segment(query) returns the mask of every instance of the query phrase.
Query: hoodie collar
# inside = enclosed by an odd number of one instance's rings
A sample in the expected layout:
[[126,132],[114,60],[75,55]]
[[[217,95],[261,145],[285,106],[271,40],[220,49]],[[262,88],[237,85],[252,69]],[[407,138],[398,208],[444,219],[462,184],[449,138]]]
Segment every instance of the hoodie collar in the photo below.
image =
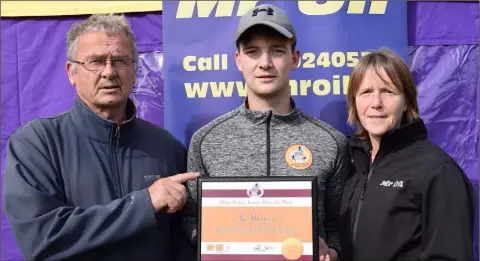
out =
[[136,108],[132,100],[128,98],[126,109],[126,120],[119,125],[112,121],[104,119],[99,116],[90,109],[86,105],[80,98],[77,94],[73,106],[71,113],[74,125],[90,138],[103,143],[108,143],[118,135],[120,134],[124,137],[129,133],[124,131],[133,128],[133,121],[136,117]]
[[291,112],[287,114],[277,114],[270,109],[265,111],[258,111],[249,109],[248,101],[248,97],[246,97],[243,104],[240,107],[240,114],[244,116],[249,120],[255,124],[261,125],[270,119],[274,122],[289,122],[297,119],[300,114],[300,110],[296,106],[294,100],[290,97],[290,104],[293,108]]

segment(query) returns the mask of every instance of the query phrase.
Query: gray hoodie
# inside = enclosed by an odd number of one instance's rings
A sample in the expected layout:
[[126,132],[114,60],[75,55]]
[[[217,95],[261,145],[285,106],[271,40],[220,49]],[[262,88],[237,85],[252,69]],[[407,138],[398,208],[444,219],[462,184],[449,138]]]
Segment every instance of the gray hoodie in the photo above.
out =
[[[292,99],[293,111],[286,115],[276,115],[272,111],[262,112],[249,110],[247,101],[236,109],[217,118],[194,133],[190,144],[188,158],[188,171],[195,172],[200,172],[202,176],[217,177],[248,176],[318,176],[318,220],[319,236],[324,238],[330,248],[335,248],[338,252],[340,248],[338,216],[343,188],[347,176],[350,160],[345,136],[327,124],[310,116],[296,108]],[[190,196],[185,207],[185,215],[184,228],[191,239],[196,245],[197,189],[196,181],[190,181],[188,185]]]

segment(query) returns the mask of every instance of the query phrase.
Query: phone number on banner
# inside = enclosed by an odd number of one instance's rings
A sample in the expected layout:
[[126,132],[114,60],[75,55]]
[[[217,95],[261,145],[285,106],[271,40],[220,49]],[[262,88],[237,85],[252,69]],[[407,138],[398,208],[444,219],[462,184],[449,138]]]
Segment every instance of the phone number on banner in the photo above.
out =
[[309,69],[319,67],[327,68],[331,67],[340,68],[345,66],[350,67],[355,67],[361,58],[370,52],[336,52],[322,52],[318,53],[308,52],[301,54],[301,58],[299,61],[298,67]]

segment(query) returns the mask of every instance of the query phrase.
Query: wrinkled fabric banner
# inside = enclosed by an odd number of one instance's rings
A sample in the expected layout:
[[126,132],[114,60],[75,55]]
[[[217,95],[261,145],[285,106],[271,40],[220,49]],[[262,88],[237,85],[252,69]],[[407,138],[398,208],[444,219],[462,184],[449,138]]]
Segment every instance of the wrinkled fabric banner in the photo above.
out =
[[[479,198],[478,159],[479,117],[478,113],[479,109],[478,105],[480,92],[478,88],[479,84],[478,68],[479,60],[479,44],[475,45],[416,46],[410,48],[410,63],[417,85],[419,110],[428,130],[428,138],[444,150],[456,161],[469,177],[476,191],[477,201]],[[478,236],[479,211],[477,206],[476,213],[474,235],[475,260],[478,260],[479,247]]]

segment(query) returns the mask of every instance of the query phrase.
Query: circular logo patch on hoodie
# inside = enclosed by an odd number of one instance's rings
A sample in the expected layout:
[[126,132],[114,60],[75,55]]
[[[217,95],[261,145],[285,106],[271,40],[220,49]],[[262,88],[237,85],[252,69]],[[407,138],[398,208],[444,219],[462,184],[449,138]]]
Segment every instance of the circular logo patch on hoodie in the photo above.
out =
[[291,146],[286,150],[285,155],[285,160],[288,165],[293,168],[299,170],[305,169],[311,166],[312,162],[312,153],[309,148],[303,145],[299,144],[296,144]]

